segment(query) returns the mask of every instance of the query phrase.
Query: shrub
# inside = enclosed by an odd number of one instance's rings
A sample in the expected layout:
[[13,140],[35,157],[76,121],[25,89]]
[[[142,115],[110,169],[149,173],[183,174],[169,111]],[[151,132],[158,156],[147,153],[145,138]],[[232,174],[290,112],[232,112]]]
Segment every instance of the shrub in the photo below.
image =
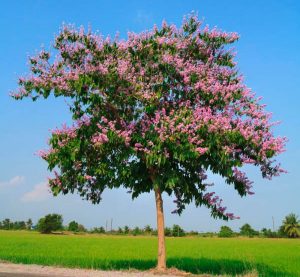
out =
[[75,221],[71,221],[68,226],[68,230],[74,232],[78,232],[79,230],[79,224]]
[[221,226],[220,230],[218,234],[219,237],[225,237],[223,238],[227,237],[225,238],[229,237],[233,237],[234,236],[234,232],[233,231],[230,227],[226,226]]
[[38,223],[37,228],[40,232],[46,234],[50,233],[54,231],[62,230],[63,228],[63,224],[62,226],[63,220],[62,215],[54,214],[49,214],[44,217],[40,219],[39,219]]

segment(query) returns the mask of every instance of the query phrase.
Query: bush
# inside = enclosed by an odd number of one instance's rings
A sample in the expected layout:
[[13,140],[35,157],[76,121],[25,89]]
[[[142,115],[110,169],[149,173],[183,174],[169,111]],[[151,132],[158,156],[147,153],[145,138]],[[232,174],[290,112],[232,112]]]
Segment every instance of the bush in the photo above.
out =
[[152,234],[153,230],[150,225],[146,225],[144,228],[144,233],[150,235]]
[[78,226],[78,232],[87,232],[86,227],[85,229],[84,225],[80,224]]
[[275,232],[274,232],[270,229],[263,228],[261,231],[261,235],[264,237],[269,238],[273,238],[278,237],[278,234]]
[[185,236],[185,232],[184,229],[183,229],[178,225],[174,224],[172,228],[172,236],[176,237],[180,237]]
[[130,230],[130,229],[127,225],[125,226],[124,227],[124,234],[129,234]]
[[71,221],[68,226],[68,231],[74,232],[78,232],[79,230],[79,224],[75,221]]
[[232,237],[234,236],[234,232],[233,231],[230,227],[226,226],[221,226],[220,230],[218,234],[219,237],[228,238],[228,237]]
[[199,232],[197,231],[193,231],[193,230],[189,232],[188,235],[191,236],[198,236],[199,234]]
[[106,232],[105,231],[104,226],[103,228],[102,226],[98,228],[96,227],[91,230],[91,233],[98,233],[102,234]]
[[63,228],[63,224],[62,226],[63,220],[63,219],[61,215],[55,214],[49,214],[44,217],[40,219],[39,219],[38,223],[37,228],[41,233],[48,234],[54,231],[62,230]]
[[139,227],[135,227],[132,231],[132,235],[136,236],[137,235],[141,235],[142,233],[142,231]]
[[240,229],[240,235],[245,236],[251,237],[259,235],[259,232],[255,230],[248,224],[244,224]]
[[171,228],[167,227],[165,227],[165,236],[169,237],[172,236],[172,232]]

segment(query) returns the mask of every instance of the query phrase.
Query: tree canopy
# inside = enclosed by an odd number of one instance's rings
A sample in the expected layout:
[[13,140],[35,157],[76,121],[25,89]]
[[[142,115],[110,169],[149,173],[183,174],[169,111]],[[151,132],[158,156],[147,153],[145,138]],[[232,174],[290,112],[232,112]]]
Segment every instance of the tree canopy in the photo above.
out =
[[240,229],[240,233],[242,236],[246,236],[253,237],[254,235],[258,235],[259,233],[259,232],[253,229],[250,225],[250,224],[247,223],[245,224],[243,226],[242,225]]
[[221,226],[220,230],[218,234],[219,237],[233,237],[235,235],[233,231],[230,227],[226,226]]
[[63,220],[62,215],[56,214],[49,214],[44,217],[39,219],[37,226],[37,229],[42,233],[48,234],[54,231],[62,230],[63,228],[63,224],[62,226]]
[[49,141],[50,149],[39,152],[55,175],[48,181],[54,195],[78,192],[84,198],[98,204],[105,188],[117,188],[121,186],[127,188],[134,198],[155,188],[175,197],[176,208],[174,212],[181,213],[186,205],[194,201],[196,206],[204,205],[211,209],[212,216],[227,219],[235,217],[222,206],[221,200],[213,191],[206,179],[208,170],[223,177],[226,183],[232,185],[241,196],[252,193],[252,183],[241,168],[247,163],[259,167],[264,178],[270,178],[284,171],[273,161],[273,157],[284,151],[285,138],[273,136],[270,115],[252,91],[243,82],[243,77],[238,73],[233,51],[227,47],[238,39],[238,35],[204,27],[197,17],[193,15],[185,19],[181,27],[163,22],[161,27],[137,34],[129,33],[127,39],[111,38],[65,25],[55,39],[52,51],[43,50],[29,59],[31,75],[19,78],[19,88],[12,96],[18,100],[28,96],[34,100],[51,96],[66,98],[74,121],[73,125],[54,130]]

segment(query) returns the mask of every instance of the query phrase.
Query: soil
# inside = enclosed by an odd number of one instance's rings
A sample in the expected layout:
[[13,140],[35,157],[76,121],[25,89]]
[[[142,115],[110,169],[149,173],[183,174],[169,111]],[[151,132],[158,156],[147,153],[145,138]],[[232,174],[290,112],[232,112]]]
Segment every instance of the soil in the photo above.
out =
[[[195,275],[172,268],[163,273],[159,272],[155,269],[150,270],[141,272],[142,271],[129,270],[131,271],[106,271],[86,269],[77,269],[48,266],[20,264],[14,264],[7,262],[0,261],[0,277],[159,277],[166,277],[179,276],[184,277],[188,276],[190,277],[194,276],[203,277],[212,277],[212,275]],[[255,277],[259,276],[255,273],[250,273],[248,274],[242,276],[244,277]]]

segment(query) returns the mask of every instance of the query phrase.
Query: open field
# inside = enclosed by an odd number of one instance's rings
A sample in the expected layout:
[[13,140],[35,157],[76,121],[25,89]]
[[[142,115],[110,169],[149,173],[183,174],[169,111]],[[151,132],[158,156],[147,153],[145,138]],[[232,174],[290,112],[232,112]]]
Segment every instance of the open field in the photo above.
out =
[[[0,231],[0,260],[6,260],[16,263],[51,265],[58,265],[68,267],[90,268],[107,270],[120,269],[132,269],[145,270],[154,267],[156,263],[156,237],[137,237],[94,235],[42,235],[36,232],[16,231]],[[203,273],[236,275],[256,270],[260,276],[300,276],[300,240],[287,239],[233,238],[228,239],[188,237],[186,238],[166,238],[167,248],[168,266],[176,268],[197,274]]]

